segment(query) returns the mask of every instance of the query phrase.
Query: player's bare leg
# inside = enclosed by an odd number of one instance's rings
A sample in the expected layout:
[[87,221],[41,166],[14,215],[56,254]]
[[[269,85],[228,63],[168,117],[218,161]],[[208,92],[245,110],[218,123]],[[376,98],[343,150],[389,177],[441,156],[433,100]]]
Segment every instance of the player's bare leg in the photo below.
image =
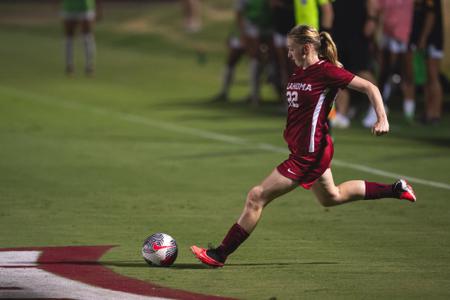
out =
[[276,167],[272,172],[261,184],[254,187],[248,193],[243,211],[237,222],[246,232],[250,234],[256,226],[261,216],[263,208],[276,198],[281,196],[295,189],[299,184],[295,181],[285,177],[279,173]]
[[364,199],[365,193],[365,184],[363,180],[357,180],[347,181],[337,186],[335,185],[331,170],[329,167],[320,178],[316,181],[312,187],[312,190],[321,204],[326,207],[331,206],[342,204],[353,201],[360,200]]
[[235,251],[248,237],[255,228],[258,222],[261,217],[262,211],[266,205],[276,198],[296,188],[298,183],[281,175],[275,168],[270,175],[259,185],[252,188],[248,194],[243,211],[237,222],[232,226],[223,240],[220,246],[214,249],[208,249],[192,246],[191,250],[196,257],[204,264],[214,267],[222,267],[228,255]]
[[407,200],[412,202],[416,202],[416,196],[411,186],[403,179],[397,181],[393,184],[387,184],[357,180],[348,181],[336,186],[333,179],[331,169],[327,169],[321,177],[316,182],[312,187],[312,190],[321,204],[326,207],[338,205],[359,200],[372,200],[386,198],[394,198]]
[[[208,249],[192,246],[191,250],[198,259],[204,264],[215,267],[222,267],[227,257],[232,253],[245,241],[255,228],[261,217],[263,209],[273,200],[278,197],[289,192],[298,186],[298,182],[294,181],[283,176],[275,168],[270,175],[259,185],[252,188],[248,194],[243,211],[239,219],[230,229],[219,247],[212,249]],[[312,189],[320,203],[325,207],[338,205],[358,200],[368,200],[386,198],[394,198],[403,199],[413,202],[417,199],[411,186],[404,180],[399,180],[393,184],[386,184],[357,180],[347,181],[337,186],[335,186],[331,170],[328,168],[312,187]]]

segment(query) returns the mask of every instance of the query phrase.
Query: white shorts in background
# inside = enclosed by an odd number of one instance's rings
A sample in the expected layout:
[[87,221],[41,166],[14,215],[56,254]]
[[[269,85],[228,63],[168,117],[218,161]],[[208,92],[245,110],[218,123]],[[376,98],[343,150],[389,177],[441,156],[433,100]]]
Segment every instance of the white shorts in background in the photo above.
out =
[[[441,59],[444,57],[444,53],[442,49],[437,48],[434,44],[428,44],[426,48],[426,54],[427,58],[436,59]],[[417,47],[415,44],[411,44],[410,47],[411,50],[414,51],[418,48]]]
[[90,11],[78,12],[64,12],[66,11],[61,12],[61,15],[64,20],[73,21],[94,21],[96,16],[96,14],[94,10],[88,10]]
[[252,38],[258,38],[260,35],[260,31],[257,25],[256,25],[251,22],[247,20],[244,20],[244,33],[248,36]]
[[277,32],[274,32],[273,36],[274,46],[277,48],[286,48],[287,46],[287,36],[285,35],[283,35]]
[[241,39],[240,38],[236,36],[233,36],[229,38],[228,43],[229,47],[233,49],[241,49],[242,47]]
[[429,58],[436,59],[441,59],[444,57],[444,53],[442,49],[438,49],[435,45],[431,44],[427,46],[427,54]]
[[397,54],[406,53],[408,48],[408,47],[407,43],[402,42],[390,36],[386,35],[384,35],[382,41],[382,45],[384,49],[388,49],[391,53]]

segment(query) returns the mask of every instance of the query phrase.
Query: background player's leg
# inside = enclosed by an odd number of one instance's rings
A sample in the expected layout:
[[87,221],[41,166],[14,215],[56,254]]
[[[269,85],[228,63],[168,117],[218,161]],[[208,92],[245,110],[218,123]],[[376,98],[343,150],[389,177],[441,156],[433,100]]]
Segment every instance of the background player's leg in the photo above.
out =
[[228,56],[227,61],[223,75],[222,88],[219,94],[215,99],[217,101],[226,101],[228,98],[229,91],[234,79],[235,68],[242,57],[245,51],[240,42],[238,37],[232,37],[229,42],[228,51]]
[[426,63],[427,65],[427,76],[425,100],[425,114],[426,120],[432,123],[437,121],[441,118],[442,110],[442,102],[443,96],[442,87],[440,83],[439,74],[439,69],[440,59],[429,58]]
[[68,75],[72,74],[74,71],[74,41],[75,31],[77,23],[77,21],[73,20],[65,20],[64,22],[65,46],[65,70]]
[[403,108],[405,117],[410,120],[414,119],[415,109],[415,93],[414,72],[413,61],[414,53],[410,50],[404,55],[403,62],[404,72],[402,73],[403,77],[402,84],[402,89],[404,97],[403,102]]
[[91,75],[92,75],[94,71],[95,57],[96,48],[94,32],[93,33],[94,27],[94,21],[88,20],[83,20],[82,25],[83,40],[85,52],[85,70],[86,74]]

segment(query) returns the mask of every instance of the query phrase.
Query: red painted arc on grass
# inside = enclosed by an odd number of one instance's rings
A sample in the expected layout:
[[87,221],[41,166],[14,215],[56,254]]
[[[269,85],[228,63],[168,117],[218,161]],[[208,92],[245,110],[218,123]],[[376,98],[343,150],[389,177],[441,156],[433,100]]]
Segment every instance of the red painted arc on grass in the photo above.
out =
[[[9,252],[32,251],[39,251],[40,255],[36,262],[30,262],[38,264],[34,267],[26,266],[7,266],[10,268],[35,268],[72,280],[86,284],[94,287],[99,288],[136,295],[174,299],[187,300],[227,300],[232,299],[223,297],[206,295],[185,291],[163,287],[155,284],[124,276],[114,272],[110,269],[101,264],[98,260],[101,256],[114,246],[108,245],[104,246],[77,246],[55,247],[4,248],[0,250],[0,252],[9,251]],[[16,286],[9,289],[21,289]],[[0,287],[0,292],[2,288],[7,289],[8,287]],[[46,289],[45,284],[41,288]],[[71,295],[66,296],[71,297]]]

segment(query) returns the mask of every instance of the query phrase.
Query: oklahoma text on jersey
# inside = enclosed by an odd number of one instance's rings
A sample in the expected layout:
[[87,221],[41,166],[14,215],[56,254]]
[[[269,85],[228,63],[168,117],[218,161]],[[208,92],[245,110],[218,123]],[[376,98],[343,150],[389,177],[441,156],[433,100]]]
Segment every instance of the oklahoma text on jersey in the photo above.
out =
[[312,91],[312,87],[311,84],[303,83],[289,83],[287,87],[287,89],[293,89],[305,91]]

